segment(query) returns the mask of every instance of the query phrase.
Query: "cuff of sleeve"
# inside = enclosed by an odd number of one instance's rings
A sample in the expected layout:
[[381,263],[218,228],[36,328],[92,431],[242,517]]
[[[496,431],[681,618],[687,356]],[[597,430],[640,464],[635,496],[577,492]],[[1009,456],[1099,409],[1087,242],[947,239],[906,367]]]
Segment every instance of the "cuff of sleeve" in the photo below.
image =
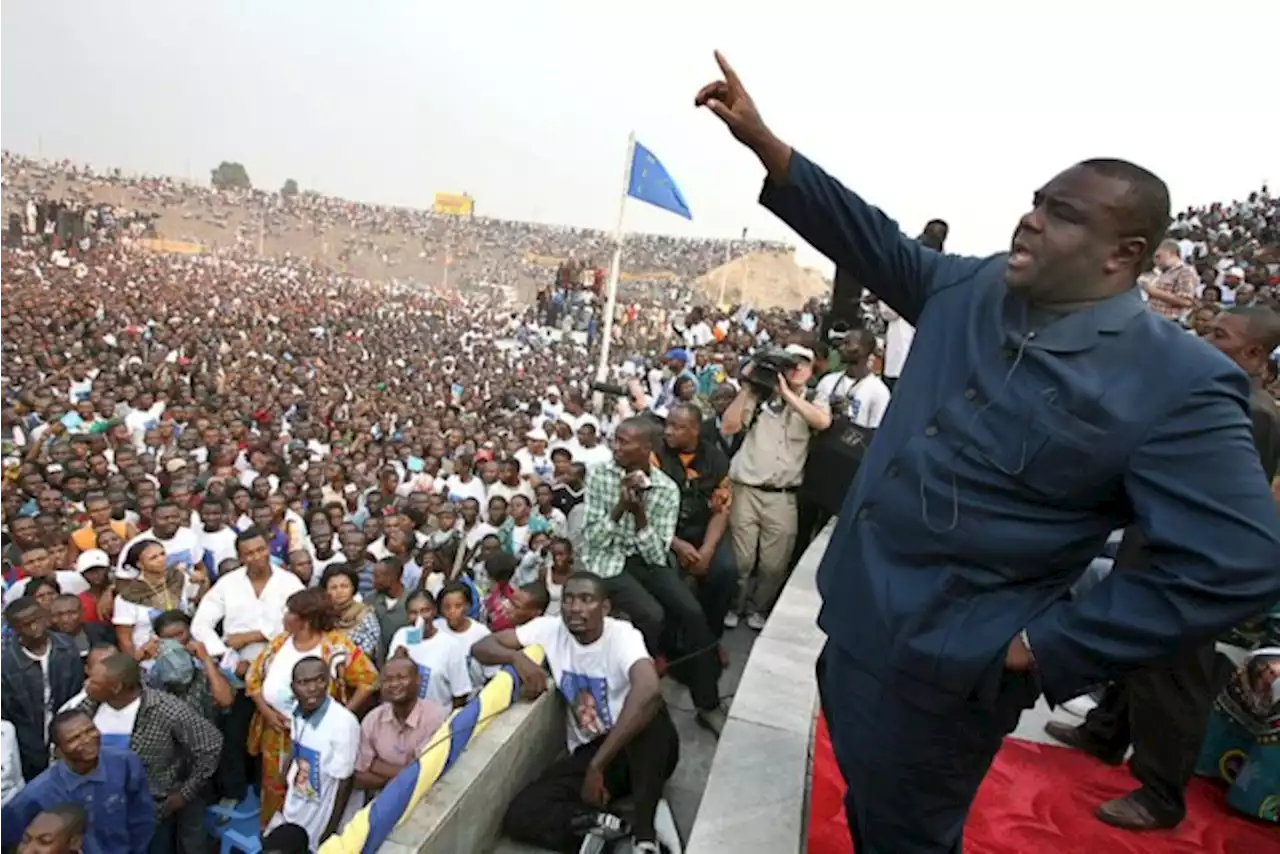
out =
[[1098,681],[1088,679],[1079,672],[1080,668],[1072,665],[1065,660],[1066,654],[1057,641],[1059,634],[1056,627],[1057,615],[1061,608],[1070,606],[1065,603],[1051,609],[1022,631],[1021,638],[1035,661],[1034,673],[1046,699],[1054,707],[1080,695],[1090,689]]
[[771,210],[775,205],[788,199],[796,183],[793,178],[798,169],[808,168],[809,162],[798,150],[793,149],[788,165],[787,181],[781,184],[772,181],[767,174],[757,201],[763,206]]

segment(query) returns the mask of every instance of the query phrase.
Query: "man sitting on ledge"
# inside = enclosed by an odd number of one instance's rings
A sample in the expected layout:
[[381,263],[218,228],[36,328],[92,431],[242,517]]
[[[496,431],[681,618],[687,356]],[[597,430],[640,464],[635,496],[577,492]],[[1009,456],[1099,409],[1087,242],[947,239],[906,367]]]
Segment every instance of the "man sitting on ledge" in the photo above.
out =
[[561,617],[540,617],[515,629],[498,632],[479,640],[472,649],[474,659],[484,665],[513,665],[530,695],[539,695],[547,688],[545,671],[520,651],[532,644],[542,645],[557,687],[569,705],[567,736],[569,754],[554,763],[512,800],[503,822],[504,833],[516,841],[562,852],[601,851],[604,844],[628,834],[627,822],[608,808],[616,799],[630,796],[634,801],[628,817],[636,854],[658,854],[654,818],[664,785],[678,762],[678,737],[662,698],[659,679],[640,632],[631,624],[609,617],[609,602],[600,577],[582,571],[569,576],[562,591]]

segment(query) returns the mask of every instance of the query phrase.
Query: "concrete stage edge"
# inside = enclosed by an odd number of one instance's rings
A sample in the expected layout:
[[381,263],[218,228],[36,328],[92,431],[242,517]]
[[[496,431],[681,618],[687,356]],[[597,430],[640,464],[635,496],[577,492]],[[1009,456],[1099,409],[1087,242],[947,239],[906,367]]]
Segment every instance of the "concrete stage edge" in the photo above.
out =
[[795,854],[804,850],[814,722],[818,704],[814,665],[826,638],[816,625],[820,601],[814,576],[831,535],[832,522],[814,539],[789,579],[766,625],[754,645],[732,703],[686,849],[687,854]]

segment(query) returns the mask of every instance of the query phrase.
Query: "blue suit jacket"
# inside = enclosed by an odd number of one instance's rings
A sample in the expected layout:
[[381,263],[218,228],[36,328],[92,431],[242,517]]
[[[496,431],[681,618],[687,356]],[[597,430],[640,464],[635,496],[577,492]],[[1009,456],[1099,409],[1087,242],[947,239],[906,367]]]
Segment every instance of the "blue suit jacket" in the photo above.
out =
[[[939,254],[905,237],[895,223],[796,152],[785,185],[766,183],[760,202],[917,327],[913,346],[889,408],[848,495],[817,579],[824,601],[819,623],[831,640],[889,687],[934,708],[948,702],[995,702],[1003,681],[1003,655],[1012,638],[1025,628],[1036,659],[1039,686],[1054,703],[1267,610],[1280,596],[1280,520],[1251,437],[1247,378],[1227,357],[1146,308],[1135,289],[1029,332],[1025,301],[1003,284],[1005,256],[970,258]],[[1074,602],[1066,594],[1113,530],[1133,522],[1146,536],[1153,564],[1145,571],[1113,574]]]

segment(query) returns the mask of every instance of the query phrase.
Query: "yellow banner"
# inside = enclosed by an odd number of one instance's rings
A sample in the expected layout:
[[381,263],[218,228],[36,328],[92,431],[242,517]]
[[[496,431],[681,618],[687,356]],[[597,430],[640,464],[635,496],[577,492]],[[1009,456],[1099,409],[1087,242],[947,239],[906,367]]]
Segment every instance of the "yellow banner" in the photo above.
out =
[[474,211],[474,201],[470,196],[448,193],[438,193],[434,194],[433,209],[434,213],[458,216],[471,216]]
[[156,252],[182,254],[201,254],[204,250],[202,244],[186,241],[158,238],[141,238],[136,241],[136,245],[147,250]]

